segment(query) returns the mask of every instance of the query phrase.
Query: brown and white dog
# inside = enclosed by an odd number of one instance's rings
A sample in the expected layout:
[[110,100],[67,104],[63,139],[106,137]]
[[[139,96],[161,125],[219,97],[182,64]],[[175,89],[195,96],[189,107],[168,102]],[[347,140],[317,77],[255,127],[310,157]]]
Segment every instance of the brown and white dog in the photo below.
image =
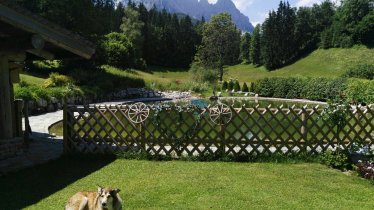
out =
[[122,210],[122,201],[119,195],[120,189],[115,189],[98,187],[97,192],[79,192],[72,196],[69,200],[65,207],[65,210]]

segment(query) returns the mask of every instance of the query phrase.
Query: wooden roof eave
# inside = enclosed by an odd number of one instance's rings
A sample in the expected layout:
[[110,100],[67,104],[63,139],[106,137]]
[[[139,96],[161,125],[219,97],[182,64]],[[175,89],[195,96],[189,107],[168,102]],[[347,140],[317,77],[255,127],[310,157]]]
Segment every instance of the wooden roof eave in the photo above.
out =
[[87,59],[90,59],[95,52],[95,48],[85,40],[76,35],[53,24],[39,17],[34,16],[30,17],[31,13],[26,10],[21,12],[5,5],[0,0],[0,21],[2,21],[31,33],[40,35],[44,40],[53,44],[61,48]]

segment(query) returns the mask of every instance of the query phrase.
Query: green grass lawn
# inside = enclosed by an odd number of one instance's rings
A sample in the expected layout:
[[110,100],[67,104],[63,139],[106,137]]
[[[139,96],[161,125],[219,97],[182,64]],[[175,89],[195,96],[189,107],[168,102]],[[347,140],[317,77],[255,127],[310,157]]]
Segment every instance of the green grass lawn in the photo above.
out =
[[374,64],[374,49],[369,49],[362,46],[358,46],[350,49],[342,49],[338,48],[325,50],[321,49],[315,51],[306,57],[288,66],[269,72],[263,67],[256,67],[252,65],[242,64],[229,67],[225,70],[227,71],[226,79],[232,78],[237,79],[241,82],[252,82],[267,77],[337,77],[342,75],[350,67],[363,63]]
[[22,80],[28,83],[28,84],[35,85],[43,85],[46,79],[38,76],[25,74],[22,74],[20,75],[21,79]]
[[98,158],[96,159],[74,157],[76,158],[65,158],[34,168],[29,169],[0,178],[0,205],[2,209],[62,209],[69,197],[79,190],[96,190],[96,184],[117,187],[122,190],[120,194],[124,202],[125,209],[372,209],[374,202],[374,186],[367,181],[353,175],[351,176],[315,163],[301,163],[297,164],[285,163],[259,163],[187,162],[179,161],[161,162]]

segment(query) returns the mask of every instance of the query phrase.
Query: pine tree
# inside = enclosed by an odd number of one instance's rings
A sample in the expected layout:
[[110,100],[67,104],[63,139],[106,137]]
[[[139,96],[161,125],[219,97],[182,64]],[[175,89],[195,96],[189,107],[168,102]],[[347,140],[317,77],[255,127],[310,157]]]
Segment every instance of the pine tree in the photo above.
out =
[[250,33],[246,33],[241,37],[240,52],[240,58],[242,62],[250,63],[250,53],[251,37]]
[[198,50],[197,57],[198,63],[206,69],[212,69],[217,70],[217,74],[220,81],[224,80],[223,79],[223,65],[232,65],[237,63],[239,58],[240,50],[240,30],[238,30],[232,20],[230,15],[227,13],[223,13],[215,16],[208,22],[204,24],[204,29],[203,34],[202,43]]
[[261,59],[261,36],[260,32],[261,30],[261,26],[259,23],[255,28],[253,32],[253,35],[251,40],[250,51],[250,59],[253,64],[258,66],[262,64]]
[[249,92],[249,89],[246,83],[244,82],[243,86],[242,87],[242,92]]
[[234,86],[234,91],[237,92],[241,90],[240,85],[238,81],[239,80],[236,80]]

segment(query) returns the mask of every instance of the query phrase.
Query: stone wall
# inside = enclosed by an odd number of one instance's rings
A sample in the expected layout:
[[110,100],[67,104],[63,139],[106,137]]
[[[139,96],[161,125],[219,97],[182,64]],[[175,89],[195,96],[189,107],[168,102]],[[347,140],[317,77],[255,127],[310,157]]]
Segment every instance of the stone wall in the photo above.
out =
[[19,155],[23,153],[23,139],[21,138],[17,138],[13,139],[7,140],[0,139],[0,160],[2,160],[13,157]]

